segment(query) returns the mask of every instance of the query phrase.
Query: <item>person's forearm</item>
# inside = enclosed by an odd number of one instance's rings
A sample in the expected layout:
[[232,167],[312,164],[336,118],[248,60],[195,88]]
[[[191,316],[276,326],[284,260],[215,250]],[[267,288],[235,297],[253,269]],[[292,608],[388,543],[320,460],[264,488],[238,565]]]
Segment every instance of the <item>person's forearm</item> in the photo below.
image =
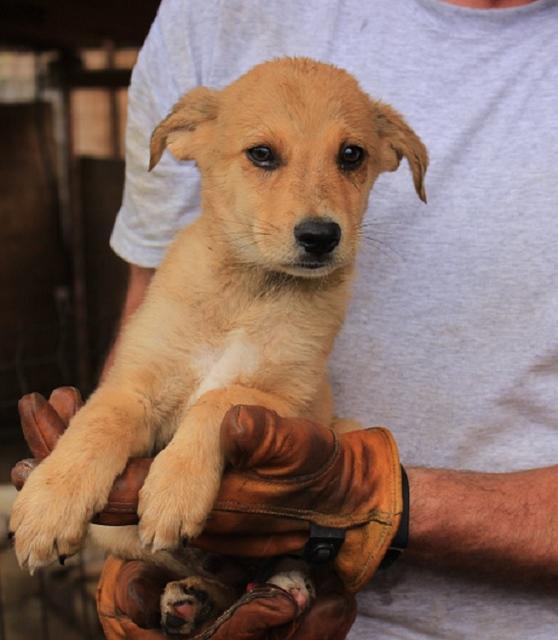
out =
[[408,555],[412,559],[428,563],[432,567],[453,567],[498,579],[530,579],[545,578],[558,579],[558,514],[556,510],[558,478],[558,465],[547,468],[504,474],[495,474],[416,468],[408,469],[411,499],[410,510],[410,531]]
[[100,378],[104,378],[114,359],[116,349],[119,341],[121,330],[127,321],[140,305],[144,298],[149,284],[156,270],[131,264],[129,266],[129,277],[125,300],[121,314],[115,339],[105,361]]

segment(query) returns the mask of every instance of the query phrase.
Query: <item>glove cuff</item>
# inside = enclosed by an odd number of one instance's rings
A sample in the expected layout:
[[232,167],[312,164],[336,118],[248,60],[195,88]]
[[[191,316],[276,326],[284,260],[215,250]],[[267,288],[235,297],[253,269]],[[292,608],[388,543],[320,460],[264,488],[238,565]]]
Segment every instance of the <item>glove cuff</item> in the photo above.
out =
[[386,570],[400,557],[408,546],[409,532],[410,504],[409,485],[407,475],[403,466],[401,466],[402,478],[402,489],[403,507],[399,526],[395,535],[379,567],[379,570]]
[[403,509],[402,470],[400,463],[398,449],[392,434],[388,429],[380,427],[360,432],[365,441],[365,446],[371,455],[368,466],[372,475],[370,486],[371,496],[368,523],[347,529],[345,541],[336,561],[336,567],[348,590],[355,593],[367,584],[380,566],[400,526]]

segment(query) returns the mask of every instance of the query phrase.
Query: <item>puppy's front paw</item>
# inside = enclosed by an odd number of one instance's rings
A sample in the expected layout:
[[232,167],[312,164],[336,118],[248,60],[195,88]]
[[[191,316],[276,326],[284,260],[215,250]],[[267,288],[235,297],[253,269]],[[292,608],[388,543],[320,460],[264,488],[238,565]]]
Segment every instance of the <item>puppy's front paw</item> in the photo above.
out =
[[161,550],[171,550],[179,546],[185,540],[190,540],[200,534],[217,495],[220,479],[220,468],[218,463],[212,464],[207,460],[197,461],[176,454],[168,448],[158,454],[152,465],[147,478],[140,492],[138,512],[140,517],[139,528],[139,535],[143,546],[153,552]]
[[240,594],[216,580],[194,576],[168,583],[161,598],[161,625],[167,634],[185,634],[190,633],[210,618],[219,616],[227,607],[231,606]]
[[20,567],[26,567],[32,573],[38,568],[49,564],[58,559],[63,562],[64,558],[78,551],[86,534],[88,518],[79,486],[66,477],[63,482],[59,475],[38,467],[29,478],[16,500],[11,513],[10,528],[15,535],[15,551]]

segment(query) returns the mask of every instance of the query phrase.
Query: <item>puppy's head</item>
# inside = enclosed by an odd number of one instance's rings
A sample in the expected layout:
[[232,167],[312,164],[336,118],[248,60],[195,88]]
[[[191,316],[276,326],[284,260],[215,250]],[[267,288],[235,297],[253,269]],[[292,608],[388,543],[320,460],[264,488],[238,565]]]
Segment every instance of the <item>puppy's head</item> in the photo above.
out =
[[166,147],[178,160],[195,160],[201,170],[203,181],[202,193],[204,214],[211,217],[220,236],[240,262],[301,277],[320,277],[353,262],[358,242],[360,225],[372,186],[380,172],[396,170],[403,156],[408,160],[418,196],[426,202],[423,180],[428,162],[426,149],[418,137],[392,108],[369,98],[350,74],[332,66],[302,58],[284,58],[261,64],[221,91],[198,88],[186,94],[152,134],[150,168],[155,167]]

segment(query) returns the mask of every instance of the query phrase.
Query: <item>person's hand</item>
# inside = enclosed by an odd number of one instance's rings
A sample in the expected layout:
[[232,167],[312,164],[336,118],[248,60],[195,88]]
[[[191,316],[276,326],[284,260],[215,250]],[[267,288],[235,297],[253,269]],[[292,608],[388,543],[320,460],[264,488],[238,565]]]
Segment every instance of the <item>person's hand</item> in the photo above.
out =
[[[39,462],[50,454],[58,439],[68,426],[71,419],[84,403],[80,393],[75,387],[66,386],[55,389],[51,394],[48,400],[39,393],[29,393],[21,398],[18,405],[21,427],[27,443],[34,457],[20,461],[12,468],[11,475],[12,484],[19,490]],[[137,513],[138,493],[146,477],[153,458],[134,458],[128,465],[123,473],[116,479],[111,492],[109,502],[102,513],[98,514],[92,521],[97,524],[118,525],[136,524],[138,520]]]
[[[371,577],[380,563],[398,527],[402,507],[401,474],[396,448],[389,432],[381,428],[356,431],[336,437],[330,430],[303,419],[283,418],[262,408],[241,406],[230,409],[223,422],[221,443],[230,466],[223,479],[221,490],[204,532],[193,544],[213,552],[247,556],[273,556],[300,551],[309,540],[311,523],[347,531],[335,563],[337,571],[349,590],[358,591]],[[23,399],[20,406],[24,431],[34,454],[42,456],[52,446],[79,404],[74,390],[56,390],[49,403],[36,393]],[[117,479],[105,509],[93,521],[102,524],[131,524],[137,521],[137,495],[149,468],[150,459],[135,459],[130,462],[124,474]],[[21,486],[32,465],[23,463],[14,469],[14,483]],[[36,429],[41,435],[29,435]]]
[[[299,551],[308,542],[311,524],[329,529],[322,534],[327,538],[332,528],[345,532],[345,538],[334,561],[336,571],[349,591],[356,592],[368,582],[380,564],[398,528],[402,507],[401,469],[395,444],[389,432],[382,428],[355,431],[337,436],[331,430],[301,418],[281,418],[276,413],[260,407],[236,406],[227,413],[222,425],[221,442],[229,467],[204,533],[192,543],[209,551],[251,556],[274,556]],[[312,553],[320,555],[320,549],[311,546]]]
[[[316,598],[307,611],[299,615],[298,606],[291,595],[276,588],[262,586],[245,596],[218,620],[211,621],[196,633],[196,638],[259,640],[341,640],[346,637],[356,614],[355,598],[344,589],[339,580],[330,574],[316,579]],[[162,640],[165,636],[160,628],[160,598],[167,582],[178,577],[159,567],[140,561],[125,561],[110,556],[106,561],[97,591],[98,613],[108,640],[124,637],[139,640]],[[19,403],[21,425],[26,439],[35,458],[19,462],[12,471],[12,481],[19,488],[36,465],[50,453],[72,417],[82,405],[81,395],[74,387],[65,387],[54,390],[48,401],[39,393],[27,394]],[[97,521],[107,524],[124,524],[136,522],[137,493],[147,473],[151,459],[136,459],[131,461],[125,472],[115,483],[107,509],[97,516]]]
[[[234,605],[216,620],[211,620],[189,637],[193,640],[301,640],[344,640],[356,616],[356,605],[354,597],[343,588],[339,581],[331,575],[324,579],[317,579],[317,596],[311,607],[303,614],[299,616],[297,605],[291,595],[275,587],[263,585],[246,594]],[[105,635],[110,640],[124,637],[133,640],[161,640],[166,637],[159,627],[159,601],[166,582],[177,578],[163,569],[142,561],[126,561],[111,557],[106,560],[97,591],[97,607]]]
[[[222,423],[221,444],[229,466],[223,478],[219,495],[201,536],[185,542],[214,553],[250,557],[272,557],[299,552],[307,546],[310,561],[325,548],[307,544],[312,534],[323,535],[327,552],[331,533],[341,533],[344,538],[334,562],[335,569],[349,592],[357,592],[369,581],[381,563],[398,528],[402,509],[402,481],[397,449],[389,431],[379,428],[355,431],[337,436],[331,430],[301,418],[283,418],[261,407],[236,406],[227,413]],[[113,524],[121,518],[123,523],[134,521],[137,495],[148,469],[148,460],[130,461],[123,477],[119,479],[105,509],[96,518],[95,522]],[[321,532],[311,526],[318,525],[326,530]]]
[[[80,392],[74,387],[67,386],[54,389],[48,400],[39,393],[29,393],[21,398],[18,405],[21,427],[27,443],[34,457],[20,461],[12,468],[11,475],[12,484],[19,490],[35,467],[52,451],[58,439],[67,428],[71,419],[84,404]],[[121,526],[138,522],[137,511],[138,493],[146,477],[153,458],[134,458],[128,465],[123,473],[116,480],[111,491],[109,501],[102,513],[96,515],[92,521],[97,524]]]

